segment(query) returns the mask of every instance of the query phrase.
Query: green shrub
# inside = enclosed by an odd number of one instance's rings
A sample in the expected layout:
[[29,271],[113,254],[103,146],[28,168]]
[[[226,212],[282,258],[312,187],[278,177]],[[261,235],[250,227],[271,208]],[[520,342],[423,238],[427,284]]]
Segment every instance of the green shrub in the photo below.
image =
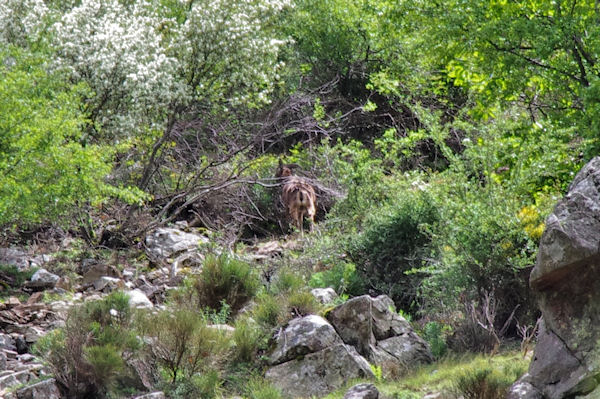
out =
[[445,355],[447,351],[447,346],[444,334],[448,331],[448,327],[439,322],[429,322],[425,325],[423,334],[423,338],[427,341],[430,347],[432,353],[434,357],[438,359]]
[[234,351],[234,355],[237,362],[249,362],[253,361],[258,350],[260,348],[266,344],[266,336],[255,322],[245,317],[237,319],[235,325],[234,324],[235,329],[233,333],[233,340],[235,344]]
[[255,296],[260,285],[260,281],[257,272],[247,263],[224,254],[219,256],[211,255],[207,255],[203,267],[202,272],[196,278],[193,283],[196,290],[200,306],[203,307],[207,306],[218,311],[221,307],[222,301],[228,304],[234,314],[252,298]]
[[169,395],[168,397],[175,399],[186,399],[190,398],[209,399],[219,397],[222,390],[222,378],[217,370],[209,370],[201,374],[197,374],[185,379],[179,381],[170,388],[166,390]]
[[47,362],[57,381],[64,389],[69,397],[103,397],[113,389],[119,389],[120,380],[126,377],[129,371],[126,367],[123,356],[126,352],[131,357],[140,346],[133,327],[132,315],[128,305],[128,296],[121,292],[115,292],[101,300],[88,302],[69,311],[64,328],[56,329],[39,340],[33,350]]
[[283,293],[287,293],[299,290],[305,287],[305,283],[303,277],[298,273],[287,267],[278,270],[273,282],[270,287],[270,291],[276,294]]
[[288,313],[291,317],[289,318],[300,317],[305,316],[311,314],[317,314],[322,307],[315,297],[308,291],[299,291],[290,294],[287,298],[287,303]]
[[[527,281],[528,271],[534,262],[537,245],[524,229],[518,215],[522,205],[511,189],[496,185],[478,186],[452,174],[444,182],[450,185],[440,184],[437,189],[444,192],[435,193],[442,221],[433,237],[433,261],[427,269],[428,275],[421,287],[421,293],[429,306],[429,311],[464,311],[473,304],[478,308],[485,304],[485,294],[493,294],[497,305],[494,312],[495,324],[502,327],[516,307],[518,320],[535,321],[536,309]],[[478,327],[473,329],[466,325],[467,329],[457,328],[456,332],[476,332]],[[461,195],[451,194],[461,186]],[[468,350],[479,350],[475,347]]]
[[276,327],[285,316],[286,308],[286,304],[279,298],[266,292],[262,292],[257,298],[256,305],[252,312],[254,319],[265,328]]
[[107,344],[105,345],[98,345],[86,347],[84,351],[85,355],[85,359],[91,366],[94,370],[94,377],[98,384],[104,386],[108,386],[115,381],[117,376],[124,370],[124,362],[120,352],[114,344]]
[[375,212],[370,223],[364,232],[358,235],[348,243],[347,248],[350,259],[356,264],[356,270],[365,286],[371,287],[378,293],[389,295],[398,307],[412,312],[417,310],[417,290],[424,276],[417,271],[425,267],[430,256],[431,237],[429,232],[438,221],[439,217],[435,204],[427,193],[422,191],[404,191],[393,204]]
[[356,268],[353,263],[343,262],[336,262],[331,269],[314,273],[311,277],[309,284],[311,287],[318,288],[324,288],[331,287],[339,294],[360,295],[365,291],[363,282],[360,277],[356,272]]
[[181,377],[189,378],[198,372],[204,372],[221,362],[226,351],[230,345],[230,339],[225,332],[207,325],[204,313],[188,308],[184,307],[175,310],[167,309],[155,314],[147,314],[140,318],[140,329],[148,343],[148,349],[152,357],[168,371],[170,381],[175,384]]

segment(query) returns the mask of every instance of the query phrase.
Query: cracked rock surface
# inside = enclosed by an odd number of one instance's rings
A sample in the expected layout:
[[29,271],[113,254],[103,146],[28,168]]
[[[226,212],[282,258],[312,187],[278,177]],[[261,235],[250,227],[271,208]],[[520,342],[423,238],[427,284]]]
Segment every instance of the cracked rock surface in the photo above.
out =
[[567,194],[557,205],[547,220],[545,230],[541,239],[537,260],[530,277],[530,285],[535,292],[544,321],[528,374],[513,386],[513,391],[528,389],[532,396],[514,395],[509,397],[543,397],[549,399],[579,397],[598,397],[600,390],[598,383],[600,379],[600,292],[600,194],[600,157],[596,157],[579,172],[570,186]]

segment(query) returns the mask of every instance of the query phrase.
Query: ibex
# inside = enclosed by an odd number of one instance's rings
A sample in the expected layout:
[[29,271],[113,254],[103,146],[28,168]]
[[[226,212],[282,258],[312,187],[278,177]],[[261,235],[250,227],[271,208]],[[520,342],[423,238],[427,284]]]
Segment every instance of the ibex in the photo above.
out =
[[292,174],[292,169],[298,166],[294,164],[283,164],[279,159],[279,166],[276,173],[276,178],[283,178],[283,185],[281,197],[283,202],[292,221],[298,228],[303,235],[303,229],[304,217],[306,216],[311,220],[310,228],[312,232],[314,223],[314,219],[316,212],[316,196],[314,188],[303,178]]

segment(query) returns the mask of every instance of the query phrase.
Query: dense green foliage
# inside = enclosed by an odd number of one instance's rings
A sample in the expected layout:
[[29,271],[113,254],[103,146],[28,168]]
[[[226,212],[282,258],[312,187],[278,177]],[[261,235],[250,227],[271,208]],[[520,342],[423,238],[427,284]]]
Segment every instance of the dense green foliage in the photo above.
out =
[[64,213],[73,210],[73,203],[98,202],[109,190],[104,181],[104,177],[110,170],[110,150],[96,145],[83,145],[81,129],[85,120],[78,97],[83,88],[71,86],[58,75],[44,71],[44,54],[30,54],[12,47],[3,47],[0,56],[4,61],[0,66],[0,114],[0,198],[0,221],[3,225],[20,222],[38,223],[55,220]]
[[[119,295],[74,310],[66,325],[39,343],[60,382],[77,394],[99,395],[117,389],[125,366],[123,354],[138,351],[134,331],[151,338],[162,352],[151,354],[163,374],[162,382],[172,397],[216,397],[223,389],[253,397],[279,397],[279,393],[257,377],[245,392],[235,384],[260,370],[271,333],[292,318],[322,310],[307,287],[332,287],[342,296],[389,294],[403,313],[423,322],[424,332],[438,356],[457,348],[452,342],[467,350],[489,350],[494,334],[482,329],[476,318],[493,297],[493,329],[499,329],[513,314],[521,325],[534,324],[537,311],[529,291],[528,279],[547,216],[580,167],[597,152],[600,105],[598,10],[596,1],[511,1],[451,0],[447,2],[375,0],[257,0],[253,1],[113,0],[9,0],[0,2],[0,218],[4,237],[19,235],[23,230],[58,223],[93,246],[140,244],[150,229],[182,219],[210,234],[220,256],[207,255],[202,272],[185,277],[183,288],[171,294],[167,310],[131,325],[131,316]],[[316,231],[255,263],[239,257],[260,239],[274,240],[289,232],[274,173],[279,157],[299,166],[294,171],[315,183],[318,198]],[[482,369],[460,387],[463,396],[504,389],[508,379]],[[238,326],[232,337],[223,337],[206,326],[213,321]],[[224,365],[228,356],[242,366]],[[502,332],[515,336],[514,327]]]
[[426,266],[430,250],[430,236],[426,228],[437,223],[438,219],[437,211],[431,198],[425,193],[406,190],[403,195],[391,204],[389,209],[384,209],[377,212],[373,219],[367,222],[368,226],[362,234],[358,236],[348,244],[348,251],[349,257],[355,264],[363,284],[389,296],[403,309],[408,310],[418,308],[417,302],[417,291],[423,277],[418,270]]

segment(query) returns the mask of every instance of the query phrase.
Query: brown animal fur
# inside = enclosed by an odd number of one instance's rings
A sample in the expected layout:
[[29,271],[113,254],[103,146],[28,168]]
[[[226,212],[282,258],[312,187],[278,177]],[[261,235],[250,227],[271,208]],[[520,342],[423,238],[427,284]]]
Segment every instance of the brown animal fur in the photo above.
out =
[[314,219],[316,212],[316,196],[314,188],[304,179],[301,177],[293,175],[292,169],[298,165],[291,164],[283,165],[280,159],[276,177],[284,179],[282,191],[282,200],[290,217],[303,235],[303,224],[305,215],[310,221],[310,230],[312,231],[314,223]]

